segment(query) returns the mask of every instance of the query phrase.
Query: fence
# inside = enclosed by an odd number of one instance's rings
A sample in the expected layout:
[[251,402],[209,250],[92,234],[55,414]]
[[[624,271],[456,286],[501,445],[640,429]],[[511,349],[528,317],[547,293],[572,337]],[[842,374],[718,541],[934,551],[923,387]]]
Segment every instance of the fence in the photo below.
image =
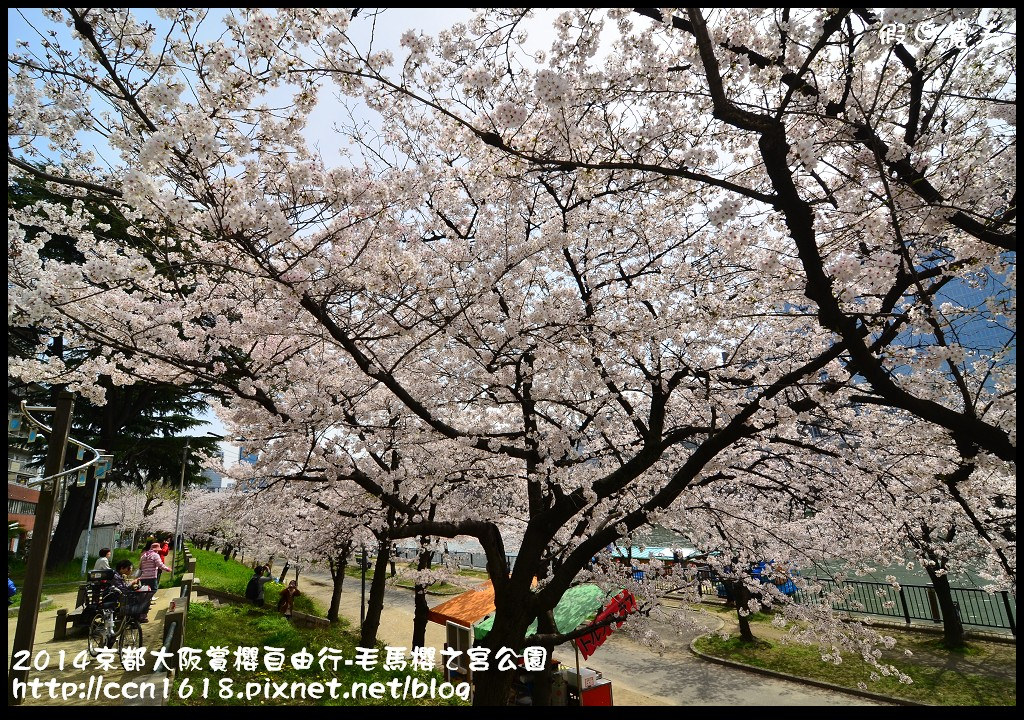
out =
[[[845,581],[841,586],[850,592],[845,598],[832,600],[832,608],[843,612],[888,617],[910,624],[914,620],[942,623],[943,617],[933,586],[913,585],[901,585],[899,590],[887,583],[864,581]],[[1006,591],[991,593],[974,588],[950,588],[954,603],[963,625],[987,628],[1007,629],[1016,636],[1016,599]],[[795,602],[803,604],[820,604],[826,595],[833,593],[839,588],[835,581],[821,578],[810,581],[819,586],[814,592],[798,589],[792,595]],[[692,583],[696,583],[699,595],[717,594],[718,576],[706,570],[699,570]],[[690,584],[670,575],[655,579],[655,587],[662,593]]]
[[[453,552],[435,551],[432,556],[432,563],[435,565],[453,564],[459,567],[484,570],[486,566],[486,555],[482,552],[451,551]],[[395,556],[402,559],[414,560],[418,558],[419,554],[418,548],[399,548]],[[509,571],[513,569],[517,557],[514,553],[505,555]]]
[[[943,619],[935,591],[931,586],[913,585],[901,585],[898,590],[890,584],[864,581],[846,581],[842,586],[852,591],[847,598],[833,603],[833,608],[845,612],[875,615],[895,618],[909,624],[914,620],[930,621],[941,624]],[[951,588],[954,605],[964,625],[991,628],[1008,629],[1016,635],[1015,601],[1008,592],[990,593],[974,588]],[[820,603],[823,594],[838,590],[836,582],[825,579],[818,579],[813,581],[822,588],[816,594],[799,589],[794,595],[795,601],[806,604]]]
[[[852,589],[852,593],[843,601],[833,603],[833,608],[844,612],[890,617],[909,624],[914,620],[942,623],[942,613],[932,586],[912,585],[901,585],[899,592],[891,584],[865,581],[845,581],[842,586]],[[974,588],[952,588],[953,601],[965,626],[1006,629],[1016,636],[1016,598],[1007,592],[990,593]],[[454,564],[458,566],[479,569],[486,569],[486,558],[483,552],[433,552],[432,563],[437,564]],[[799,590],[793,595],[794,601],[805,604],[821,603],[823,593],[836,590],[836,582],[826,579],[817,579],[822,589],[815,593]],[[719,578],[702,569],[695,579],[700,594],[714,594]],[[663,593],[681,586],[678,578],[668,576],[655,579],[655,587]],[[414,559],[419,556],[416,548],[399,548],[396,556],[406,559]],[[506,558],[510,571],[514,566],[516,555],[507,553]]]

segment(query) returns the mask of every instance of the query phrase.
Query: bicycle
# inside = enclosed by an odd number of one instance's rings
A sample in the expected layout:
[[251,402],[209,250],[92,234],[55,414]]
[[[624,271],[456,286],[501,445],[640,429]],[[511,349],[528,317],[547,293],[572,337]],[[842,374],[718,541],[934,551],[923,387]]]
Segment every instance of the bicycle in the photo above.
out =
[[112,588],[100,601],[99,607],[90,624],[88,634],[88,649],[90,656],[94,657],[103,649],[113,648],[116,641],[119,658],[123,667],[126,652],[143,646],[142,628],[136,614],[147,609],[153,592],[147,591],[132,591],[126,594]]

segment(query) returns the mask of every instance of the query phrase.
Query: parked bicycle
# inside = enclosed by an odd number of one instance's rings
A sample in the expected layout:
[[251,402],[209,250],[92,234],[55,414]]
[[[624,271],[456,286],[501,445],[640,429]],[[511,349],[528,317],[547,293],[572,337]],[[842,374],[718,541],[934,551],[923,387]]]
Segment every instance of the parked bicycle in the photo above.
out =
[[142,629],[138,616],[147,610],[153,594],[150,590],[125,592],[104,582],[90,588],[90,605],[95,608],[95,613],[90,623],[87,638],[89,654],[94,657],[103,649],[117,648],[122,665],[125,665],[125,654],[136,648],[143,647]]

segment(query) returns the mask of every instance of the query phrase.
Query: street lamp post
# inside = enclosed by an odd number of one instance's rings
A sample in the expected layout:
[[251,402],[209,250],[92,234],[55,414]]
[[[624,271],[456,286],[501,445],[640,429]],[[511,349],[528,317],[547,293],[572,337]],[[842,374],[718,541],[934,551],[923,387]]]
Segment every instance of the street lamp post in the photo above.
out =
[[183,488],[190,446],[190,440],[186,440],[183,452],[183,456],[177,504],[175,528],[175,557],[174,564],[177,565],[177,560],[179,555],[183,556],[180,551],[182,546],[181,537],[181,508],[183,493]]
[[90,510],[89,518],[82,558],[81,575],[85,577],[87,570],[87,564],[90,552],[99,485],[110,468],[114,456],[105,454],[104,450],[96,449],[99,462],[90,469],[93,478],[94,488]]
[[89,518],[82,558],[81,575],[85,577],[87,570],[87,566],[92,536],[93,525],[96,508],[96,504],[100,479],[96,473],[94,468],[92,472],[93,477],[94,489],[90,506]]

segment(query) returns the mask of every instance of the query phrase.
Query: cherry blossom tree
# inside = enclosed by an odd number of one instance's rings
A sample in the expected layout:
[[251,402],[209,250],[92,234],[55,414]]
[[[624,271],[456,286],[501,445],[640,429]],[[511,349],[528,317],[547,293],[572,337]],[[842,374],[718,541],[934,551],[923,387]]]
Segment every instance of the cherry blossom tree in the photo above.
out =
[[[73,421],[73,435],[113,455],[112,468],[100,482],[89,472],[85,484],[72,484],[66,491],[47,557],[48,566],[54,568],[72,560],[80,536],[89,522],[97,483],[102,487],[133,482],[142,488],[148,482],[158,480],[177,487],[185,443],[183,433],[201,423],[196,417],[206,406],[201,393],[211,391],[208,387],[144,384],[120,385],[101,375],[96,382],[104,387],[105,404],[100,408],[84,400],[77,403]],[[89,347],[79,348],[59,334],[52,338],[48,328],[11,325],[8,331],[9,356],[29,358],[39,352],[49,353],[66,365],[73,365],[90,352]],[[9,187],[9,207],[22,208],[40,201],[52,205],[82,203],[83,199],[66,197],[58,191],[47,190],[41,183],[30,177],[12,182]],[[79,263],[85,259],[72,239],[57,233],[45,233],[40,253],[45,258],[60,258],[62,262]],[[100,199],[88,206],[87,213],[93,216],[91,231],[101,236],[116,235],[123,231],[117,215],[111,216],[106,202]],[[50,405],[53,399],[52,388],[32,384],[20,389],[13,383],[11,389],[25,396],[30,405]],[[212,438],[190,438],[192,453],[214,447]],[[198,473],[187,472],[185,482],[190,484],[199,480]]]
[[[378,539],[471,536],[483,545],[496,594],[496,615],[486,646],[522,648],[532,619],[546,615],[604,547],[649,523],[683,511],[694,532],[723,541],[713,518],[744,516],[749,498],[761,495],[775,520],[755,527],[800,527],[784,503],[813,504],[820,529],[849,506],[843,485],[812,476],[830,462],[836,480],[861,451],[839,432],[861,436],[917,418],[980,484],[1014,475],[1015,143],[1012,16],[1001,11],[731,10],[575,10],[558,15],[550,49],[527,49],[530,11],[491,9],[432,38],[408,31],[401,60],[360,47],[354,27],[378,18],[336,9],[229,12],[216,20],[203,11],[163,11],[152,21],[123,10],[44,10],[45,19],[72,28],[70,42],[49,34],[10,56],[9,165],[73,196],[104,198],[148,250],[94,235],[83,207],[42,203],[9,212],[9,319],[95,344],[102,352],[74,369],[45,356],[11,362],[11,373],[28,380],[58,382],[102,402],[101,373],[115,381],[208,382],[231,395],[228,423],[248,427],[291,463],[278,480],[320,494],[333,485],[357,490],[380,506],[372,525]],[[330,166],[303,133],[330,83],[342,108],[343,163]],[[889,43],[882,31],[888,23],[958,23],[963,42]],[[41,257],[45,232],[73,237],[87,260],[73,267]],[[501,704],[511,675],[493,670],[477,676],[476,703]],[[839,649],[845,636],[824,610],[812,630]],[[943,300],[949,288],[973,282],[986,290],[978,302]],[[996,343],[980,343],[973,329],[990,321],[1010,330]],[[785,562],[786,543],[760,538],[749,547]],[[861,628],[846,634],[870,661],[876,636]],[[996,537],[995,514],[976,513],[971,531]],[[507,568],[505,539],[511,526],[521,539],[515,568]],[[955,476],[946,491],[966,507],[990,493],[968,496]],[[95,136],[112,152],[104,165],[87,145]],[[568,637],[543,631],[545,645]]]
[[96,524],[117,524],[121,532],[130,532],[132,536],[130,547],[134,548],[136,544],[135,539],[144,522],[144,509],[146,502],[146,496],[139,488],[133,485],[124,485],[120,486],[108,486],[101,501],[97,504],[95,520]]
[[[254,534],[268,537],[259,542],[275,542],[293,552],[299,548],[314,559],[328,564],[334,584],[328,619],[337,620],[347,561],[355,547],[374,549],[376,558],[365,619],[361,627],[362,643],[368,647],[375,642],[389,576],[386,571],[392,555],[392,539],[404,521],[378,494],[415,493],[405,502],[411,507],[424,497],[422,512],[429,521],[451,495],[464,504],[463,482],[420,476],[416,443],[409,441],[393,412],[383,407],[388,421],[379,427],[359,423],[349,410],[339,408],[338,396],[326,392],[310,410],[310,432],[302,437],[282,425],[266,438],[259,434],[267,431],[265,412],[261,405],[246,407],[246,402],[226,414],[232,432],[263,448],[256,462],[240,464],[227,471],[242,494],[234,496],[247,505],[246,511],[264,515],[265,521],[247,523]],[[423,645],[427,619],[426,587],[449,578],[448,568],[431,568],[432,549],[429,538],[421,537],[417,573],[401,573],[415,581],[416,605],[412,646]],[[378,493],[369,494],[359,484],[338,482],[357,479],[378,489]],[[463,471],[470,466],[459,463]]]
[[189,538],[193,541],[201,544],[218,536],[218,530],[225,512],[225,498],[223,493],[201,487],[187,488],[182,504],[181,519],[182,535]]

